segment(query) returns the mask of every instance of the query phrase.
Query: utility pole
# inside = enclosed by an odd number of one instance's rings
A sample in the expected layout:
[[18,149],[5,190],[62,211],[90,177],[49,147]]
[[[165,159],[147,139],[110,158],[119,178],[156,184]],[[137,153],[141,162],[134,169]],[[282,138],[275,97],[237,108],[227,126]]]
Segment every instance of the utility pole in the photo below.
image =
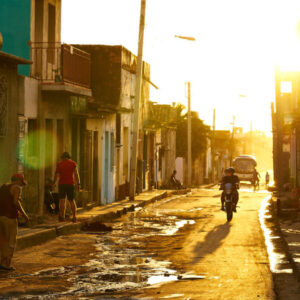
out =
[[136,185],[137,163],[138,146],[139,126],[139,107],[141,95],[142,77],[142,68],[143,46],[144,32],[145,22],[146,0],[141,0],[140,19],[139,29],[138,50],[136,73],[135,97],[134,108],[133,120],[132,135],[131,155],[130,164],[130,179],[129,196],[130,200],[134,200],[135,196]]
[[235,121],[235,116],[233,116],[232,129],[231,145],[231,154],[230,161],[230,165],[232,165],[233,158],[234,144],[234,137]]
[[253,146],[253,128],[252,119],[250,122],[250,154],[253,155],[254,155]]
[[188,94],[188,125],[187,129],[188,145],[188,155],[187,159],[188,179],[188,186],[191,186],[191,162],[192,158],[191,151],[191,97],[190,86],[191,86],[190,82],[187,82]]
[[[188,186],[191,186],[191,163],[192,159],[191,150],[191,106],[190,108],[191,104],[190,86],[190,82],[187,82],[188,94],[188,127],[187,131],[188,139],[188,147],[187,164],[187,168]],[[196,39],[194,37],[184,36],[175,35],[175,38],[178,38],[187,40],[192,41],[196,41]]]
[[212,137],[211,146],[212,152],[211,150],[212,158],[212,182],[215,182],[215,107],[213,110],[213,128]]

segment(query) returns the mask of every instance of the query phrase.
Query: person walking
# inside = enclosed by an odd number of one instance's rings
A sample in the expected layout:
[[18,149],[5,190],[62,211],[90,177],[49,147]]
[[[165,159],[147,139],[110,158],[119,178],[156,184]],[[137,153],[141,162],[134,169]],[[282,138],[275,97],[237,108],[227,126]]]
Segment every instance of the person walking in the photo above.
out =
[[21,193],[22,187],[27,184],[22,174],[16,172],[11,178],[11,183],[3,184],[0,188],[0,270],[6,270],[8,271],[15,270],[15,268],[11,266],[11,263],[16,244],[18,228],[18,218],[20,214],[25,218],[26,222],[30,220],[23,208],[21,202]]
[[265,181],[266,187],[268,187],[270,180],[270,176],[267,170],[265,177]]
[[72,215],[72,222],[76,223],[76,204],[74,198],[75,182],[79,191],[80,189],[80,181],[76,162],[72,161],[69,152],[63,152],[61,156],[61,161],[57,165],[55,175],[53,181],[53,185],[54,187],[59,177],[58,189],[59,195],[59,221],[65,221],[66,196],[70,204]]

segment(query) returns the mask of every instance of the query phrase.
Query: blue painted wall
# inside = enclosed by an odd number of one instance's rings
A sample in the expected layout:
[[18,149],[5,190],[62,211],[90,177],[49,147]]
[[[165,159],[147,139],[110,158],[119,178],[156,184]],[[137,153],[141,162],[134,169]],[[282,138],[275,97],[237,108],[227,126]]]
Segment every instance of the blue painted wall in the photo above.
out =
[[112,156],[112,152],[114,148],[114,142],[112,142],[112,135],[115,133],[111,131],[106,131],[104,126],[102,133],[103,138],[102,143],[103,154],[102,155],[102,175],[101,198],[101,204],[103,205],[114,202],[115,200],[115,191],[114,170],[114,166],[112,167],[113,163],[112,161],[113,157]]
[[[25,59],[30,59],[30,48],[27,41],[30,41],[30,30],[31,8],[31,0],[0,0],[0,31],[3,36],[3,46],[2,51],[11,54],[21,57]],[[23,75],[29,75],[30,71],[30,66],[26,65],[19,65],[19,73]]]

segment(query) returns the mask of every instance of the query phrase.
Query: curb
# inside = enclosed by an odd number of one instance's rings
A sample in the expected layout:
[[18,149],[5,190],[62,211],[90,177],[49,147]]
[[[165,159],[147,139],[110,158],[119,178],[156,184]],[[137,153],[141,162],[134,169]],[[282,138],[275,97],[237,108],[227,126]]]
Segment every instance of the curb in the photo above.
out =
[[71,224],[67,224],[60,226],[56,227],[56,236],[69,235],[67,234],[75,233],[80,231],[82,226],[82,223],[69,223]]
[[270,206],[273,219],[277,230],[283,243],[283,248],[286,256],[288,260],[292,267],[294,273],[299,283],[300,283],[300,271],[297,267],[296,263],[293,258],[290,252],[289,246],[286,240],[283,232],[282,232],[279,220],[275,206],[274,197],[271,196],[271,199],[269,200],[271,205]]
[[52,227],[48,229],[43,229],[36,232],[31,233],[22,235],[17,237],[17,243],[16,250],[20,250],[34,246],[39,245],[63,235],[67,235],[76,233],[81,231],[84,226],[90,223],[97,222],[101,223],[111,221],[120,217],[128,212],[132,212],[139,207],[144,207],[148,204],[150,204],[165,198],[172,195],[180,195],[189,193],[192,189],[184,189],[186,190],[169,191],[171,192],[166,191],[147,200],[136,200],[132,202],[127,202],[124,204],[120,204],[121,206],[112,211],[99,215],[92,216],[86,220],[80,221],[77,223],[69,223],[61,225],[60,224]]
[[52,229],[47,229],[39,231],[39,232],[27,234],[17,238],[17,241],[16,250],[21,250],[30,247],[47,242],[48,241],[56,238],[57,236],[56,228],[50,228]]
[[214,186],[218,185],[218,183],[210,183],[212,184],[205,185],[204,188],[212,188]]

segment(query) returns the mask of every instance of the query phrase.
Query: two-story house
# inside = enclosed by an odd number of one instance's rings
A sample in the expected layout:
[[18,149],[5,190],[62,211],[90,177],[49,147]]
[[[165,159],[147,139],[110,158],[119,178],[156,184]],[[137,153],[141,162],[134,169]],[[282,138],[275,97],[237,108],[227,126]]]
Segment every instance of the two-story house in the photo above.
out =
[[[24,191],[25,206],[29,212],[43,214],[44,186],[46,178],[53,178],[56,164],[63,150],[70,152],[73,159],[77,162],[83,189],[79,196],[79,205],[84,205],[88,201],[101,204],[109,203],[117,199],[124,199],[128,194],[133,104],[135,97],[135,80],[137,57],[125,48],[121,46],[87,45],[69,45],[61,43],[61,0],[26,0],[21,2],[14,0],[5,0],[1,3],[0,18],[0,26],[6,46],[4,50],[8,53],[32,60],[32,65],[19,67],[20,77],[19,103],[21,112],[19,118],[23,122],[24,133],[18,148],[19,170],[25,173],[29,184]],[[149,97],[150,73],[150,65],[144,62],[142,91],[141,122],[139,137],[138,166],[138,192],[150,188],[153,184],[153,166],[151,169],[149,162],[153,162],[154,150],[148,132],[143,129],[143,121],[147,113]]]
[[19,71],[23,76],[20,80],[20,118],[23,117],[25,134],[23,140],[20,144],[19,151],[22,155],[20,159],[23,166],[23,170],[30,184],[24,191],[25,205],[32,213],[43,214],[44,184],[47,177],[52,178],[55,171],[55,165],[63,151],[71,152],[74,160],[78,163],[84,189],[91,189],[90,178],[85,177],[92,157],[85,155],[87,151],[86,143],[91,140],[89,135],[86,131],[86,122],[91,117],[95,117],[93,113],[94,110],[90,85],[90,55],[83,51],[72,46],[61,43],[61,0],[27,0],[23,1],[9,0],[2,0],[0,14],[0,26],[4,42],[3,51],[32,61],[32,65],[19,67]]
[[[101,182],[101,203],[105,204],[116,199],[124,199],[129,193],[129,169],[131,150],[131,135],[132,129],[133,107],[135,96],[135,84],[137,57],[123,46],[93,45],[74,45],[91,55],[91,86],[93,93],[93,97],[98,106],[98,112],[103,116],[101,137],[102,141],[102,171],[99,175]],[[137,189],[141,191],[150,187],[147,174],[148,166],[147,133],[144,134],[143,127],[140,126],[137,176],[138,180]],[[149,64],[143,62],[142,103],[140,111],[141,125],[147,113],[147,109],[149,100],[150,70]]]

